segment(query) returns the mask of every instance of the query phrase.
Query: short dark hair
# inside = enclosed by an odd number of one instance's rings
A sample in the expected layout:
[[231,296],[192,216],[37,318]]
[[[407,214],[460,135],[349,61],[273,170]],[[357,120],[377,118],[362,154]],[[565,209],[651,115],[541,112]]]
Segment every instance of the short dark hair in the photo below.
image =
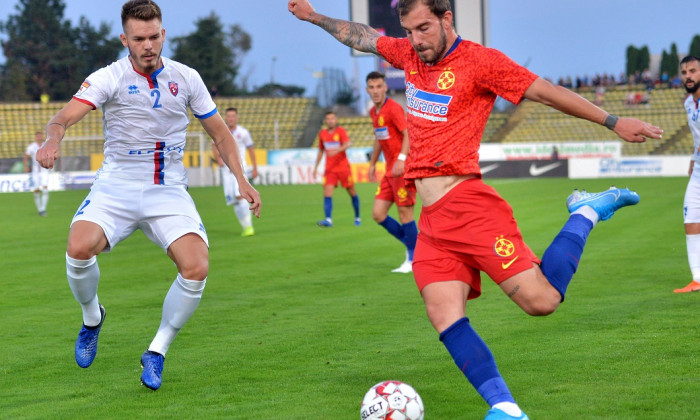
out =
[[226,107],[225,113],[230,112],[228,111],[232,111],[238,113],[238,111],[236,107],[228,107],[227,109]]
[[133,19],[145,21],[149,21],[153,19],[157,19],[162,23],[162,15],[160,7],[152,0],[130,0],[123,4],[121,15],[122,26],[125,26],[128,19]]
[[336,113],[332,110],[327,110],[324,115],[324,117],[331,114],[336,115]]
[[451,11],[451,7],[450,0],[400,0],[397,8],[399,13],[399,16],[402,17],[408,14],[419,2],[425,5],[429,8],[430,12],[436,16],[441,19],[444,16],[446,12]]
[[384,74],[380,72],[376,71],[371,71],[366,77],[366,82],[370,80],[374,80],[379,79],[385,80],[386,78]]
[[692,61],[698,61],[696,62],[700,63],[700,58],[696,56],[690,55],[689,55],[685,57],[680,61],[680,65],[682,65],[688,63]]

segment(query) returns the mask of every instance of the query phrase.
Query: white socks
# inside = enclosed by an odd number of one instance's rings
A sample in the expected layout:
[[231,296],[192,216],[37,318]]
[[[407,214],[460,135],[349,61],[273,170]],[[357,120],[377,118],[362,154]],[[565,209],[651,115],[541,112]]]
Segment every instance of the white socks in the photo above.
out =
[[238,219],[240,223],[242,228],[244,228],[252,226],[252,222],[250,208],[249,210],[250,204],[243,198],[239,198],[233,206],[235,214]]
[[502,402],[494,405],[492,408],[496,408],[499,409],[510,416],[515,417],[521,417],[523,413],[517,404],[509,402]]
[[36,207],[39,212],[45,212],[48,204],[49,194],[48,190],[43,189],[39,192],[35,191],[33,194]]
[[572,214],[579,214],[585,217],[590,220],[593,224],[595,226],[599,220],[599,217],[597,213],[592,207],[584,205],[578,209],[571,213]]
[[693,280],[696,282],[700,282],[700,234],[693,235],[686,235],[687,251],[689,264]]
[[40,206],[39,211],[44,212],[46,211],[49,198],[49,194],[48,190],[43,189],[41,192]]
[[95,255],[90,260],[80,260],[71,258],[66,253],[66,266],[68,283],[76,300],[80,303],[83,313],[83,324],[87,326],[97,326],[101,321],[101,313],[97,295],[97,291],[100,273]]
[[161,323],[155,337],[147,350],[165,355],[170,345],[179,331],[189,319],[195,310],[199,303],[207,280],[197,281],[184,279],[179,273],[167,294],[164,300]]

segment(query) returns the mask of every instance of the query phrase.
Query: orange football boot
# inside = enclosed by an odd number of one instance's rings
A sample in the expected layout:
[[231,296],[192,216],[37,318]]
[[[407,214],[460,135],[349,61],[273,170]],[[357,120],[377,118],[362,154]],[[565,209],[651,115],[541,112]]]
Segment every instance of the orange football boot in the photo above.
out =
[[688,285],[682,288],[674,290],[674,293],[681,293],[696,292],[700,292],[700,283],[699,283],[695,281],[691,281]]

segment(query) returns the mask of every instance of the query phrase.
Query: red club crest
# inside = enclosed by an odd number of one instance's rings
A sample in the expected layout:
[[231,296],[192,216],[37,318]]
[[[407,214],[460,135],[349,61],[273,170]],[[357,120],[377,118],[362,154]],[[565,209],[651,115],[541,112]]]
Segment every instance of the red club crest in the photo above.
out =
[[173,96],[177,96],[178,92],[178,83],[171,81],[168,84],[169,89]]

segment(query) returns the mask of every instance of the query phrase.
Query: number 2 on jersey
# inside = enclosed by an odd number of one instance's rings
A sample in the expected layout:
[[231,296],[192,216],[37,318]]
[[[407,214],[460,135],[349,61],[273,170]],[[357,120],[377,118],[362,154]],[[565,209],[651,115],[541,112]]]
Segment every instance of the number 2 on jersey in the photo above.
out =
[[76,214],[76,216],[81,215],[84,213],[83,211],[87,205],[89,205],[91,200],[85,200],[85,201],[81,207],[79,209]]
[[155,97],[155,101],[153,105],[154,110],[155,109],[160,108],[163,106],[159,103],[160,97],[160,91],[156,89],[152,90],[151,91],[151,97]]

